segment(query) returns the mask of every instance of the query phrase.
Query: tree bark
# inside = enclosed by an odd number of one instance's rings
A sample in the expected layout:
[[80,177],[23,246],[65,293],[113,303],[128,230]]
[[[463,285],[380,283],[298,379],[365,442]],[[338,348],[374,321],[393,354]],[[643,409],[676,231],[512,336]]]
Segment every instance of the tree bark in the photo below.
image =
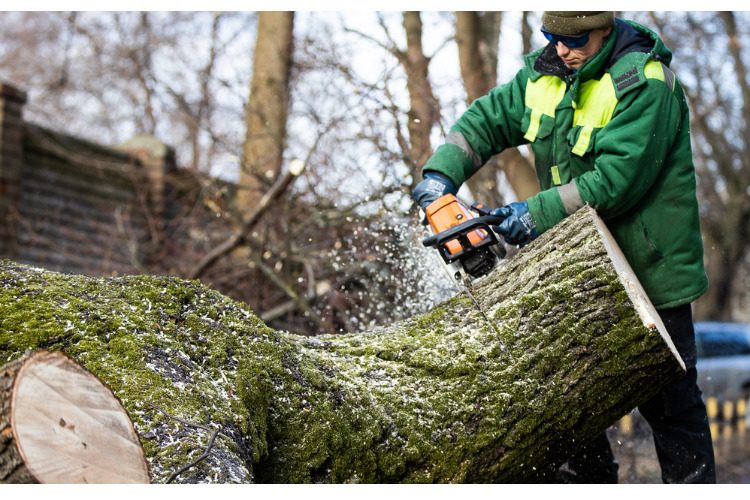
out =
[[[207,436],[166,424],[154,405],[182,419],[206,422],[221,432],[206,460],[178,478],[178,482],[440,482],[542,482],[583,445],[683,373],[685,368],[656,313],[606,228],[593,209],[586,207],[545,233],[472,287],[472,293],[487,319],[466,295],[458,295],[424,314],[368,333],[307,337],[269,330],[247,308],[196,283],[161,277],[130,277],[96,280],[27,269],[6,261],[0,268],[2,328],[0,332],[0,359],[11,357],[25,344],[63,348],[99,373],[124,402],[142,436],[151,436],[147,449],[153,482],[158,482],[205,450]],[[53,324],[73,326],[48,331]]]
[[0,483],[149,483],[149,478],[144,453],[129,417],[120,403],[99,379],[62,353],[39,351],[21,357],[0,367]]
[[430,59],[424,55],[422,43],[423,26],[419,12],[408,11],[403,13],[403,25],[406,35],[407,46],[405,52],[398,52],[397,55],[407,74],[407,86],[409,93],[411,106],[408,113],[409,149],[409,154],[406,160],[412,174],[412,189],[420,178],[421,169],[432,154],[430,135],[433,127],[439,120],[439,108],[437,100],[434,96],[428,76]]
[[258,15],[258,30],[253,65],[253,73],[246,117],[247,132],[243,148],[243,162],[240,181],[241,189],[237,196],[237,207],[246,211],[251,210],[270,185],[280,174],[285,144],[289,97],[289,84],[292,64],[294,12],[261,11]]
[[458,11],[456,15],[456,42],[458,47],[460,67],[468,102],[472,102],[477,98],[487,94],[497,83],[498,61],[498,49],[502,18],[502,12],[483,12],[485,13]]
[[[498,49],[500,37],[502,17],[502,12],[470,12],[458,11],[456,15],[456,40],[458,48],[461,73],[469,104],[479,97],[486,95],[497,85],[498,61]],[[523,200],[534,195],[540,190],[532,163],[515,148],[511,148],[490,159],[466,184],[474,199],[491,207],[498,207],[507,203],[498,190],[498,175],[501,169],[505,174],[518,199]]]

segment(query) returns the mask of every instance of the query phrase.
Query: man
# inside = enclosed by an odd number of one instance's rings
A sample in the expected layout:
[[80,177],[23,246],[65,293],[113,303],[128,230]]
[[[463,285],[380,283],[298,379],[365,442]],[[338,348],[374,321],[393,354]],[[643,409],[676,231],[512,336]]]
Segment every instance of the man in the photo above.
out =
[[[638,409],[651,426],[664,482],[715,482],[715,465],[707,416],[696,381],[696,351],[690,303],[706,292],[709,283],[705,272],[689,132],[689,115],[683,90],[668,67],[673,54],[654,32],[636,23],[615,18],[613,12],[566,12],[544,12],[542,31],[550,44],[524,57],[525,64],[513,80],[474,102],[453,126],[447,138],[423,168],[423,179],[412,195],[423,208],[443,194],[453,193],[493,155],[511,146],[529,144],[534,152],[536,173],[541,189],[537,195],[492,211],[508,218],[496,228],[509,244],[524,245],[585,205],[592,205],[607,224],[660,315],[688,369],[687,376],[669,386]],[[616,482],[618,468],[605,434],[569,460],[565,480],[578,482]]]

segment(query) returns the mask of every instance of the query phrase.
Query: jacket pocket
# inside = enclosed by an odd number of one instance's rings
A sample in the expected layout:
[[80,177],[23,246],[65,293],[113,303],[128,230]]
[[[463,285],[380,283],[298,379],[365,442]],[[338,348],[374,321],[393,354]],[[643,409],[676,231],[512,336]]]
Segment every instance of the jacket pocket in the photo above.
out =
[[597,133],[602,129],[586,125],[582,126],[573,126],[567,135],[568,146],[570,154],[582,157],[593,152]]
[[660,224],[650,220],[643,212],[639,212],[636,221],[636,228],[637,232],[636,237],[642,262],[647,265],[653,265],[665,257],[663,245],[660,242],[663,235],[663,229]]
[[524,133],[524,139],[530,142],[534,142],[538,139],[544,139],[550,135],[554,128],[554,117],[546,114],[541,111],[526,107],[524,113],[521,124],[521,128]]
[[641,211],[631,211],[616,218],[608,223],[616,240],[639,279],[643,282],[651,279],[651,273],[664,257],[663,250],[658,239],[664,235],[657,235],[657,227],[652,227],[644,223],[644,218]]

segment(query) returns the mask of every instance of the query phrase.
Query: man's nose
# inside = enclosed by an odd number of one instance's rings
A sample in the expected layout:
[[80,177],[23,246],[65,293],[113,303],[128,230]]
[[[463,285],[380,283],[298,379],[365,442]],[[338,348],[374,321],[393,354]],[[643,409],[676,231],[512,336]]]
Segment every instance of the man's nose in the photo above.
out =
[[557,55],[561,57],[565,55],[569,52],[570,49],[563,44],[562,42],[558,42],[556,46]]

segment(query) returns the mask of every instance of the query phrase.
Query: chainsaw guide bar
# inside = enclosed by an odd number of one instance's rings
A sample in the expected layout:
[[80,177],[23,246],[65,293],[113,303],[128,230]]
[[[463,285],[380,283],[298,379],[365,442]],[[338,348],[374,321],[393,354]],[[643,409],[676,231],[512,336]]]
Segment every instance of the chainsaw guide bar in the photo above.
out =
[[[500,346],[513,362],[512,356],[501,340],[498,332],[471,292],[472,285],[491,272],[506,255],[505,247],[491,227],[499,225],[505,218],[491,214],[485,205],[476,203],[472,205],[471,211],[452,194],[447,194],[428,205],[425,211],[425,215],[433,234],[422,241],[424,247],[433,247],[437,249],[444,263],[444,268],[459,292],[465,292],[479,311],[489,327],[497,335]],[[472,212],[478,213],[476,217]]]

